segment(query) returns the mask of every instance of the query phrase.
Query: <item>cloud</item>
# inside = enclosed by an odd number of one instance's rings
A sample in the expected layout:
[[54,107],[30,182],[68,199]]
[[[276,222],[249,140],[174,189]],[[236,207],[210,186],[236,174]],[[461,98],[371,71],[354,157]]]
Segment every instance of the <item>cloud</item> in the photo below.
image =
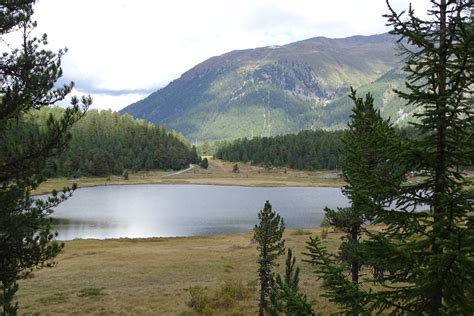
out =
[[121,92],[117,91],[100,93],[102,92],[85,91],[83,90],[74,89],[65,99],[58,103],[59,106],[66,107],[70,106],[70,103],[72,96],[90,95],[93,100],[93,109],[104,110],[110,110],[117,111],[128,105],[129,105],[142,99],[149,95],[149,93],[141,93],[127,92],[125,91]]
[[[379,0],[356,1],[352,0],[326,1],[302,0],[251,0],[229,1],[214,0],[188,1],[183,0],[165,1],[141,0],[40,0],[36,6],[35,18],[38,22],[40,31],[48,33],[51,45],[55,49],[67,46],[69,50],[63,59],[63,68],[66,78],[73,78],[78,92],[96,95],[93,107],[119,109],[137,98],[165,85],[198,63],[206,59],[232,50],[284,44],[317,36],[342,37],[353,35],[368,35],[389,31],[381,14],[387,12],[385,1]],[[394,7],[398,10],[407,8],[409,0],[392,0]],[[422,11],[428,6],[429,1],[415,1]]]
[[118,89],[100,88],[98,84],[93,79],[89,80],[86,78],[78,78],[62,77],[57,81],[57,86],[61,86],[68,83],[73,82],[76,91],[86,91],[93,94],[102,94],[106,95],[117,96],[131,94],[136,94],[145,95],[150,94],[158,89],[159,87],[146,88],[124,89]]

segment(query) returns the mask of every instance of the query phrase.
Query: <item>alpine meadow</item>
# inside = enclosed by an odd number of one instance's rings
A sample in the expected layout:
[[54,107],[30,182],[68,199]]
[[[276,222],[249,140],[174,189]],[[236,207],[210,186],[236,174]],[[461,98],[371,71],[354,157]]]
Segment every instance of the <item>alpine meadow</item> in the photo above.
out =
[[1,0],[0,7],[1,52],[0,119],[0,315],[329,315],[474,315],[474,0],[381,0],[316,2],[280,0],[186,1]]

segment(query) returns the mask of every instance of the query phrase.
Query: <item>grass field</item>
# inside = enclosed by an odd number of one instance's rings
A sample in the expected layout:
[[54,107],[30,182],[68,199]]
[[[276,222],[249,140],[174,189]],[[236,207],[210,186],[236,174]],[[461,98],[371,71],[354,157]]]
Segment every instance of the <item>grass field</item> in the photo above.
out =
[[229,185],[250,186],[323,186],[339,187],[345,184],[336,171],[304,171],[282,168],[274,168],[270,169],[254,166],[247,164],[239,164],[240,173],[232,173],[233,163],[217,160],[210,160],[208,169],[203,169],[197,166],[193,169],[187,172],[176,175],[169,175],[174,172],[154,171],[133,173],[129,173],[129,180],[125,180],[121,177],[117,176],[105,177],[85,177],[77,179],[57,178],[51,179],[43,183],[33,194],[37,194],[50,193],[53,189],[60,190],[66,186],[70,186],[74,183],[77,183],[79,187],[86,187],[113,184],[203,184]]
[[[257,256],[256,245],[251,241],[252,233],[244,233],[198,237],[101,240],[76,240],[66,242],[64,250],[57,259],[58,265],[51,269],[44,269],[33,273],[32,277],[20,282],[20,289],[17,296],[20,304],[20,314],[33,314],[50,315],[57,314],[80,315],[102,314],[163,315],[198,315],[188,304],[192,298],[188,289],[198,286],[203,288],[204,293],[219,300],[212,309],[215,315],[256,315],[258,304],[257,267],[256,262]],[[326,313],[335,312],[335,307],[325,299],[319,297],[321,290],[313,275],[309,266],[301,261],[305,243],[311,236],[320,235],[320,229],[288,229],[285,233],[286,245],[293,249],[301,268],[301,287],[311,300],[315,300],[315,310]],[[240,284],[246,294],[242,300],[225,299],[221,302],[223,294],[216,294],[225,281],[231,284]],[[331,249],[336,249],[341,237],[340,233],[330,232],[324,242]],[[283,272],[284,256],[281,256],[279,271]]]

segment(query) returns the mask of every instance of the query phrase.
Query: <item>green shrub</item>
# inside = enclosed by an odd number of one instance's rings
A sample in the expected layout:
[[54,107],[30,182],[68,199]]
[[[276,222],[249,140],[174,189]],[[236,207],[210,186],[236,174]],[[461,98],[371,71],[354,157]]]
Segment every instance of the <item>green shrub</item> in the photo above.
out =
[[102,290],[105,288],[82,288],[77,295],[80,297],[84,297],[93,298],[103,295]]
[[206,310],[210,309],[211,300],[207,294],[206,288],[199,286],[194,286],[189,289],[189,294],[190,292],[191,299],[188,303],[188,305],[196,311],[200,313],[202,313]]
[[311,235],[311,232],[307,231],[303,229],[298,229],[294,231],[290,234],[293,235],[298,236],[307,235]]
[[206,157],[201,161],[200,165],[203,169],[207,169],[208,167],[208,160]]
[[323,228],[320,235],[321,239],[326,239],[328,234],[328,230],[327,228]]
[[188,289],[191,299],[188,303],[189,306],[202,315],[208,315],[219,314],[215,311],[218,309],[226,310],[234,306],[237,301],[243,300],[249,298],[252,294],[251,290],[241,281],[230,279],[226,279],[214,292],[210,297],[206,288],[199,286],[195,286]]
[[218,292],[222,295],[227,294],[231,297],[236,300],[243,300],[249,298],[251,295],[251,293],[247,286],[241,281],[239,280],[228,279],[224,281],[224,282],[220,287]]
[[329,230],[328,230],[331,226],[328,220],[325,215],[322,221],[321,220],[320,227],[322,228],[321,235],[321,239],[326,239],[328,234]]

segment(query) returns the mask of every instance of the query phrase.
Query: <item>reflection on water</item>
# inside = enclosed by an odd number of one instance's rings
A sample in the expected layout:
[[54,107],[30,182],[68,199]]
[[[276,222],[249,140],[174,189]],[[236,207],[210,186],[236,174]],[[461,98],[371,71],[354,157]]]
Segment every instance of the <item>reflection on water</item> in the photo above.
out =
[[54,228],[59,234],[58,239],[67,240],[78,238],[115,238],[126,237],[130,238],[168,236],[184,236],[201,235],[251,230],[257,221],[257,213],[263,206],[266,200],[270,201],[274,208],[284,219],[287,227],[313,227],[318,226],[323,217],[323,207],[347,206],[348,202],[338,188],[268,188],[196,185],[135,185],[113,186],[78,189],[73,196],[54,210]]

